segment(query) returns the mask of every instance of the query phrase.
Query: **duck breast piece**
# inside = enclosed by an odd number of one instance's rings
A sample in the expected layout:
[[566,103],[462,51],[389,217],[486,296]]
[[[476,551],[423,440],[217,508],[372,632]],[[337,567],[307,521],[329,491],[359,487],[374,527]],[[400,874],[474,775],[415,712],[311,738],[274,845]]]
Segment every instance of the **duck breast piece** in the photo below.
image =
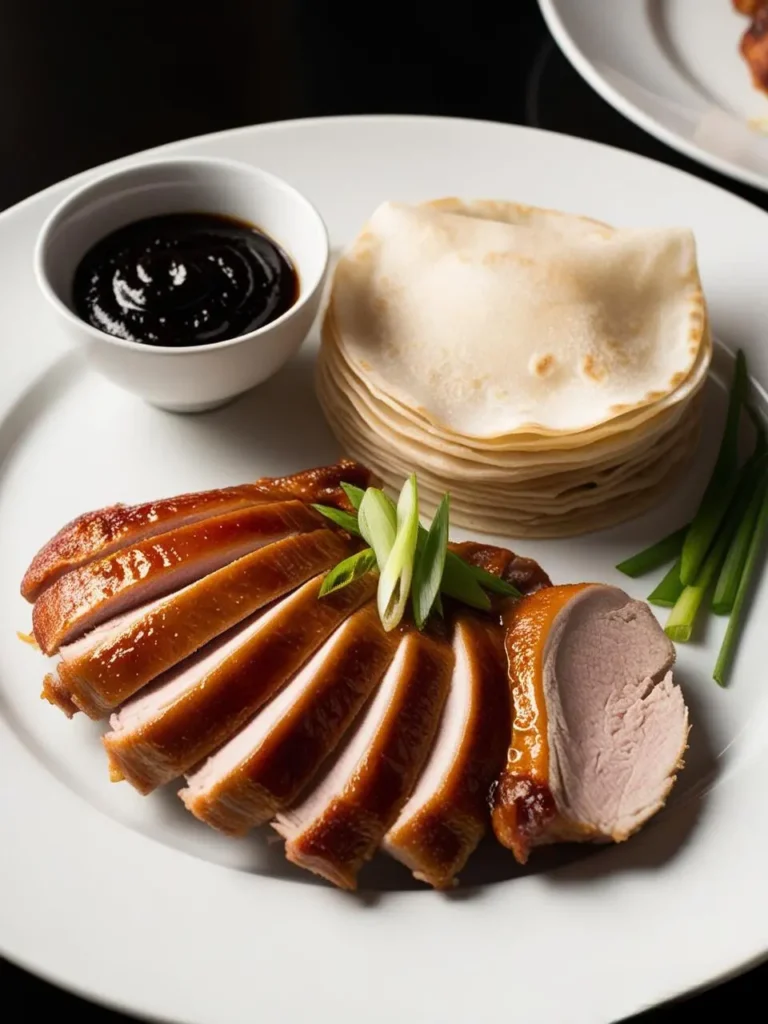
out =
[[210,825],[229,834],[240,835],[274,817],[277,812],[293,803],[337,746],[396,654],[396,640],[381,627],[375,602],[371,602],[344,622],[282,691],[249,724],[188,778],[188,787],[180,794],[190,812]]
[[453,634],[454,665],[449,692],[434,745],[414,791],[384,838],[383,849],[408,867],[416,878],[440,889],[450,888],[490,825],[488,798],[491,785],[503,766],[509,741],[509,701],[506,658],[498,625],[468,612],[459,612],[456,617]]
[[343,534],[327,529],[299,534],[252,552],[142,611],[118,620],[112,628],[102,629],[63,649],[56,674],[46,677],[42,695],[70,715],[74,706],[94,718],[102,718],[137,693],[140,689],[248,617],[349,556],[355,550],[355,542]]
[[492,819],[496,836],[523,864],[535,845],[560,841],[620,841],[626,839],[663,806],[681,766],[688,735],[688,714],[680,688],[673,681],[674,648],[648,606],[615,587],[593,584],[551,587],[507,605],[504,615],[513,711],[512,738],[507,761],[494,792]]
[[122,613],[180,588],[255,550],[297,533],[315,530],[324,523],[321,516],[299,500],[260,505],[186,526],[152,538],[69,572],[62,576],[39,597],[33,608],[33,634],[42,651],[49,655],[96,626]]
[[367,468],[349,460],[342,459],[338,463],[277,478],[263,478],[253,483],[214,490],[183,494],[175,497],[132,505],[118,504],[83,514],[66,525],[36,554],[22,581],[21,594],[33,603],[43,590],[66,572],[146,539],[201,520],[222,515],[260,503],[291,499],[335,505],[347,510],[350,506],[341,486],[343,481],[365,488],[372,482],[372,475]]
[[371,574],[320,599],[318,595],[325,575],[315,577],[267,609],[241,624],[168,672],[126,704],[110,720],[112,731],[102,739],[109,756],[112,779],[126,778],[143,794],[188,772],[245,725],[251,717],[279,691],[335,629],[375,592],[376,580]]
[[356,889],[358,872],[366,861],[372,858],[414,787],[436,735],[453,668],[453,651],[449,641],[408,630],[400,641],[394,659],[368,705],[356,721],[345,744],[320,779],[297,806],[278,815],[274,826],[285,839],[287,859],[346,889]]

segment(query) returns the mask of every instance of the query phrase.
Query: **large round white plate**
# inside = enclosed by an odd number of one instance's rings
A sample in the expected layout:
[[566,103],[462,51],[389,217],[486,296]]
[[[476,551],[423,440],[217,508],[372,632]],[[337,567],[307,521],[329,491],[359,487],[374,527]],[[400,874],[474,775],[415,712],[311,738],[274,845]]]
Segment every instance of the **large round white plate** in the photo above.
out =
[[749,68],[739,54],[739,41],[750,21],[735,11],[730,0],[621,0],[539,0],[545,19],[558,44],[579,73],[610,104],[649,133],[688,156],[729,176],[760,188],[768,189],[768,98],[752,86]]
[[[32,245],[43,218],[84,175],[26,201],[0,217],[0,305],[3,343],[0,382],[0,622],[0,947],[10,958],[68,987],[139,1014],[193,1024],[297,1021],[455,1024],[496,1018],[548,1024],[608,1022],[744,966],[768,950],[768,890],[764,857],[768,842],[768,719],[764,632],[768,587],[760,587],[730,690],[720,691],[709,677],[723,623],[712,622],[701,640],[681,651],[678,671],[690,702],[694,726],[688,766],[671,804],[645,831],[622,847],[540,854],[526,875],[516,871],[507,853],[489,844],[465,873],[469,884],[451,897],[415,889],[400,866],[382,861],[369,870],[360,896],[341,894],[285,866],[279,847],[260,838],[230,841],[194,822],[171,792],[144,799],[124,785],[109,785],[97,726],[81,717],[71,722],[38,699],[43,660],[14,636],[30,616],[15,587],[32,552],[67,519],[87,508],[234,482],[320,463],[338,455],[313,396],[314,340],[271,382],[216,413],[182,418],[150,408],[90,373],[76,355],[66,354],[35,289],[31,269]],[[412,201],[452,194],[499,197],[574,211],[623,225],[688,224],[695,228],[715,330],[728,345],[745,347],[756,379],[768,382],[768,216],[732,196],[661,165],[584,141],[491,123],[415,118],[351,118],[276,124],[171,145],[162,152],[217,155],[253,162],[291,181],[323,211],[335,250],[352,237],[371,210],[386,197]],[[612,569],[614,562],[685,519],[705,478],[723,405],[722,377],[730,362],[721,349],[710,390],[701,454],[667,505],[626,527],[574,541],[524,545],[560,581],[602,578],[644,597],[653,581],[627,581]]]

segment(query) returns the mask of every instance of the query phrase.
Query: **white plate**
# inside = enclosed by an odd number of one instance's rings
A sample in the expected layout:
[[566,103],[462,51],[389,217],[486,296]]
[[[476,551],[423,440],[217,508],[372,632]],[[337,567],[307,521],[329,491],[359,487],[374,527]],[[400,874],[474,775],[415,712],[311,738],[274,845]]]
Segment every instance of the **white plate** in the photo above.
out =
[[733,10],[731,0],[620,0],[538,0],[551,32],[574,67],[607,102],[648,132],[688,156],[723,173],[764,190],[768,187],[768,97],[752,87],[749,69],[739,54],[739,41],[750,21]]
[[[360,898],[336,892],[285,866],[279,848],[258,838],[236,842],[217,835],[189,817],[171,792],[143,799],[125,785],[109,785],[96,725],[80,717],[71,722],[38,699],[43,659],[13,635],[30,617],[15,589],[31,553],[68,518],[90,507],[224,484],[328,461],[338,454],[313,399],[314,340],[279,376],[226,409],[196,417],[179,417],[152,409],[87,372],[77,356],[65,354],[31,279],[33,238],[47,213],[84,175],[34,197],[0,217],[0,305],[4,346],[0,379],[0,622],[0,947],[10,958],[72,989],[138,1014],[195,1024],[295,1021],[456,1024],[496,1018],[553,1024],[611,1021],[743,966],[768,951],[768,888],[764,879],[768,840],[768,717],[764,635],[768,585],[761,586],[730,691],[720,691],[709,678],[723,623],[711,623],[705,640],[680,651],[680,672],[694,721],[690,761],[671,806],[641,834],[622,847],[539,855],[525,876],[516,871],[507,852],[489,845],[466,874],[480,883],[449,896],[413,889],[403,868],[383,860],[369,872]],[[334,248],[348,240],[382,199],[419,200],[440,195],[502,196],[629,225],[689,223],[696,231],[715,330],[730,346],[744,346],[757,380],[768,382],[768,216],[728,194],[659,164],[580,140],[489,123],[415,118],[352,118],[287,123],[226,133],[170,146],[163,152],[218,155],[256,163],[302,189],[326,217]],[[669,504],[630,526],[578,541],[525,544],[558,581],[603,578],[644,597],[653,581],[628,582],[611,568],[615,561],[684,519],[704,479],[722,406],[722,387],[713,380],[703,452]]]

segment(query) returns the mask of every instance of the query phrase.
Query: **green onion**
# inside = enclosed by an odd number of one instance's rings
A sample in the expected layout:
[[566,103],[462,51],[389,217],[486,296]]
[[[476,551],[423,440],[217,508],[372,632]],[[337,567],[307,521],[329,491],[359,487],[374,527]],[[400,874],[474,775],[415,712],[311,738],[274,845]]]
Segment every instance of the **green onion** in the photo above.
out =
[[616,565],[616,569],[629,577],[636,578],[646,574],[678,557],[682,549],[684,540],[690,524],[686,525],[668,535],[659,541]]
[[759,490],[761,497],[758,516],[751,539],[747,556],[737,590],[733,608],[713,674],[715,681],[722,686],[726,685],[738,638],[742,626],[746,600],[751,584],[761,560],[761,554],[768,526],[768,488],[764,485]]
[[[394,541],[380,576],[377,597],[379,614],[385,631],[391,631],[399,624],[403,616],[411,585],[419,528],[419,509],[416,477],[413,473],[403,485],[397,506],[397,528]],[[361,521],[365,507],[365,499],[359,513]]]
[[354,509],[358,511],[365,493],[364,490],[354,485],[343,482],[342,481],[341,486],[344,492]]
[[680,569],[681,561],[679,557],[661,581],[648,597],[648,601],[652,604],[663,607],[672,608],[678,600],[684,589],[680,577]]
[[488,611],[491,606],[490,599],[478,582],[472,571],[472,567],[459,556],[449,550],[446,557],[441,588],[444,594],[469,606],[482,611]]
[[379,488],[368,488],[361,501],[358,513],[357,523],[360,533],[375,552],[379,569],[382,573],[395,543],[397,527],[396,513],[388,497]]
[[338,564],[326,574],[319,592],[319,597],[323,597],[346,586],[376,568],[377,562],[375,554],[371,548],[367,548],[349,557]]
[[412,587],[412,604],[414,619],[418,630],[423,629],[438,597],[444,569],[447,550],[449,518],[449,497],[446,493],[442,498],[425,539],[418,547],[418,553],[414,565]]
[[523,596],[518,589],[500,577],[489,572],[478,566],[466,563],[469,568],[471,574],[482,587],[490,592],[504,596],[519,597]]
[[675,642],[686,642],[690,640],[697,615],[705,595],[714,581],[721,567],[736,524],[735,516],[730,523],[726,524],[706,558],[697,576],[695,583],[685,587],[673,607],[665,627],[665,633]]
[[748,381],[746,363],[743,352],[738,351],[731,388],[727,416],[717,459],[711,477],[686,537],[683,546],[680,575],[684,586],[693,583],[702,565],[733,496],[737,479],[739,426],[741,409],[745,401]]
[[313,504],[312,507],[317,511],[343,529],[356,536],[360,536],[360,532],[357,518],[352,514],[331,506],[327,506],[320,504]]
[[[744,475],[740,505],[740,520],[732,538],[718,578],[712,603],[713,611],[717,614],[730,614],[733,608],[740,580],[743,572],[760,507],[765,476],[764,456],[760,455],[752,458],[742,471]],[[750,463],[757,467],[757,471],[751,471]]]

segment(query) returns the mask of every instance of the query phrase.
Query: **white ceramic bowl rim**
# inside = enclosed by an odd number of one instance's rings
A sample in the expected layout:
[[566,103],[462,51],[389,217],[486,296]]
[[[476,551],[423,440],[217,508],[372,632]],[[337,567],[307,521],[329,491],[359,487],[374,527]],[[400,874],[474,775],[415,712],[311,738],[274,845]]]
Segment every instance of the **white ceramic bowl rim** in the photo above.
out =
[[[330,244],[326,225],[318,210],[303,193],[278,176],[245,162],[215,157],[194,157],[190,156],[151,160],[126,168],[99,175],[73,191],[50,213],[40,230],[34,251],[33,264],[36,280],[47,300],[68,320],[91,335],[97,341],[148,354],[180,356],[227,348],[249,341],[273,329],[297,313],[312,298],[326,271],[330,252]],[[315,273],[304,282],[300,266],[295,268],[301,285],[301,292],[296,302],[278,317],[253,331],[223,341],[191,346],[156,346],[123,339],[100,330],[79,317],[60,297],[49,281],[45,266],[46,249],[56,227],[65,219],[71,208],[93,189],[133,175],[139,170],[191,165],[209,167],[215,170],[237,170],[260,178],[274,188],[289,194],[305,207],[308,217],[314,220],[320,229],[325,242],[325,253]]]

